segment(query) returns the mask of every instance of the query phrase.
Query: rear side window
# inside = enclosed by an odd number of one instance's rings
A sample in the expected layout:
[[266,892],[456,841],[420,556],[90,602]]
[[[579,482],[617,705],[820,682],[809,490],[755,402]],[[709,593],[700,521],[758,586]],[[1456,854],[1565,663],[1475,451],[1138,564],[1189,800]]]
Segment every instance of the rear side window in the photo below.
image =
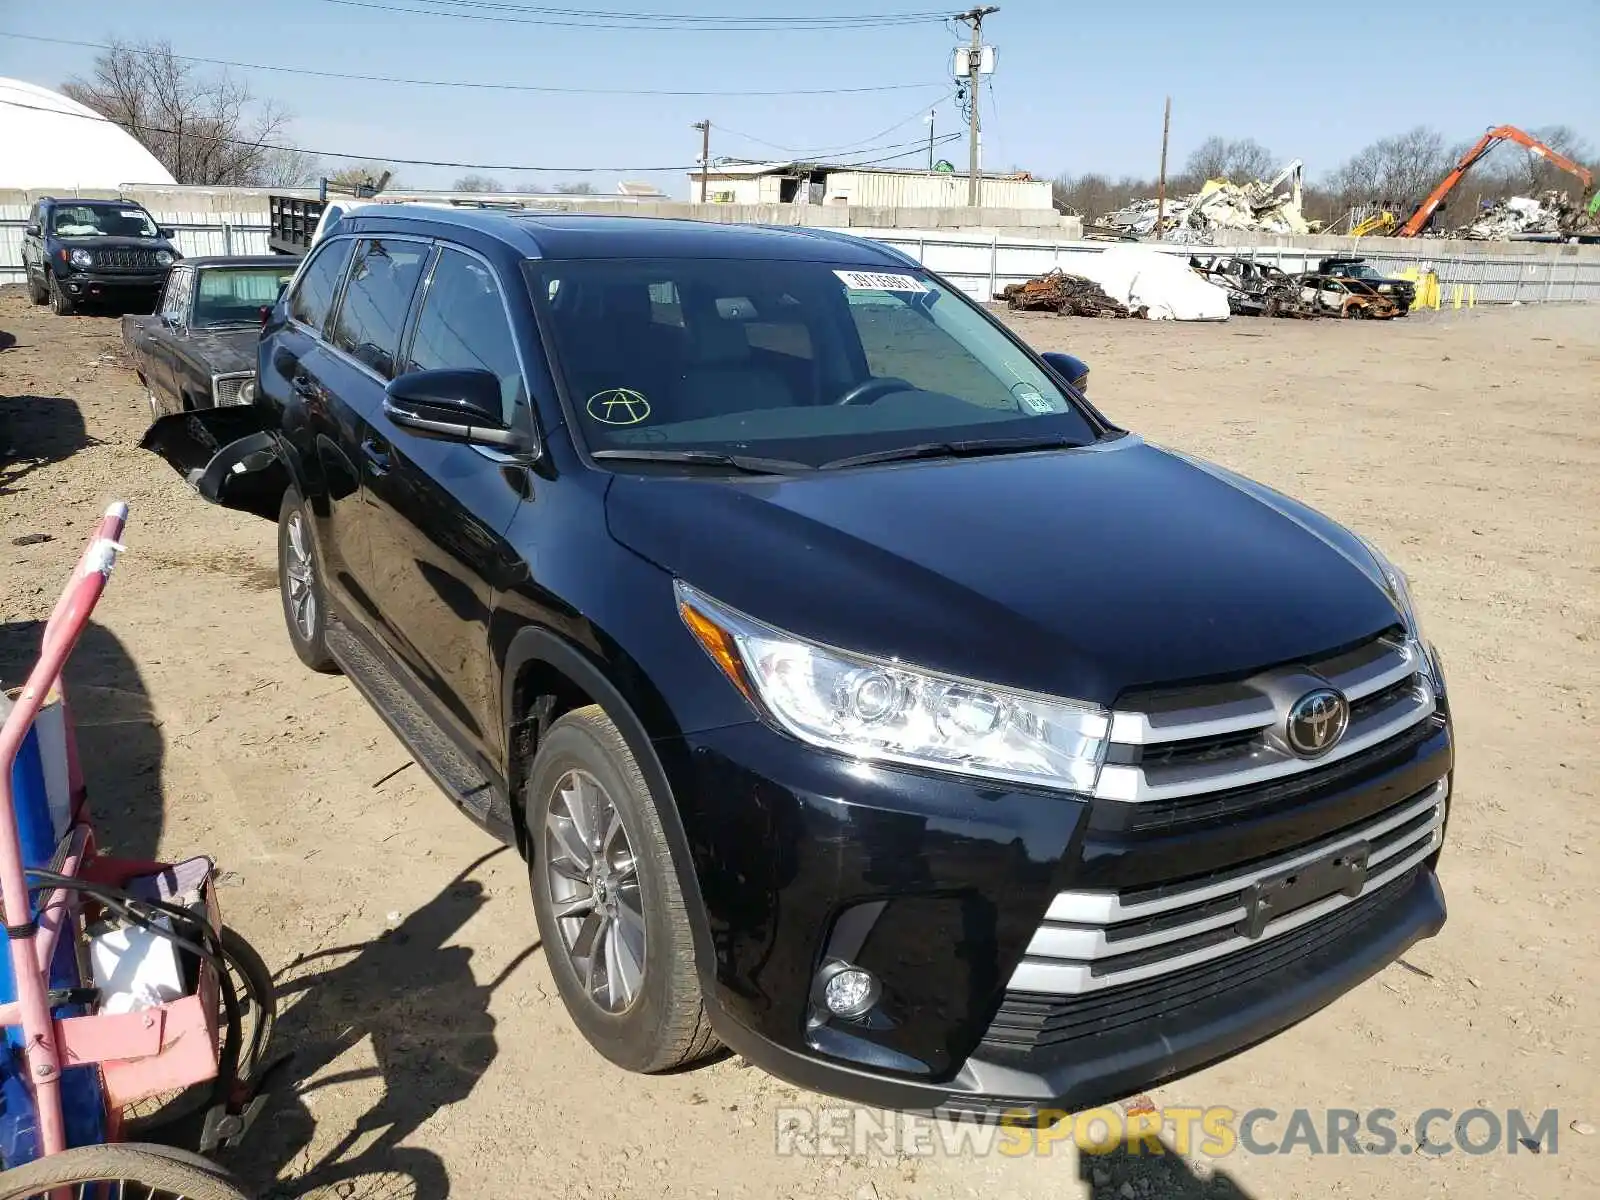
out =
[[289,317],[321,334],[351,254],[353,243],[350,239],[327,243],[316,251],[301,276],[290,299]]
[[515,343],[496,278],[488,267],[470,256],[447,247],[442,250],[422,306],[408,356],[407,370],[476,369],[492,371],[500,381],[504,415],[508,425],[513,421],[516,407],[523,397],[523,381]]
[[392,378],[401,329],[431,248],[424,243],[375,238],[360,240],[340,307],[329,338],[333,345],[360,361],[386,379]]

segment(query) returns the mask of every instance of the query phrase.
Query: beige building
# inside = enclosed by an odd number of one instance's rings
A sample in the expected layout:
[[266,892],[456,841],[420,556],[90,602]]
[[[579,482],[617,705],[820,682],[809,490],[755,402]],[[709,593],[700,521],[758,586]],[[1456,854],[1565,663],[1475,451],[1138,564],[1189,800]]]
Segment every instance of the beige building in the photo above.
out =
[[[717,163],[704,176],[707,202],[745,205],[786,203],[889,208],[946,208],[967,205],[970,185],[966,173],[880,168],[854,168],[809,162]],[[980,208],[1052,210],[1051,182],[1014,174],[985,174],[980,181]],[[689,200],[698,202],[701,192],[701,172],[689,174]]]

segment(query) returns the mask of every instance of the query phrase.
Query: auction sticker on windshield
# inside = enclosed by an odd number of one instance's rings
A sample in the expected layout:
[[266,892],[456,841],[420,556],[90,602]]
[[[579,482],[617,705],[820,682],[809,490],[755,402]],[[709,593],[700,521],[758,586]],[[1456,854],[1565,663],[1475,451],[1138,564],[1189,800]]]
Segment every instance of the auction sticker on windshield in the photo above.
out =
[[835,274],[850,290],[861,290],[924,293],[930,290],[914,277],[902,274],[859,271],[835,270]]

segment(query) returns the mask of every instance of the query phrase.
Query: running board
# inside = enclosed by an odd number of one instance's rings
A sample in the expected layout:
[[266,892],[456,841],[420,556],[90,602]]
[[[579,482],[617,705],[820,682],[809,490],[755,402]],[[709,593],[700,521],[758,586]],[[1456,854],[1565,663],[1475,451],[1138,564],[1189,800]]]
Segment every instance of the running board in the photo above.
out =
[[337,620],[328,620],[325,638],[329,651],[350,680],[414,756],[416,762],[462,812],[496,838],[507,843],[515,843],[514,827],[508,802],[481,769],[475,766],[428,714],[403,681],[363,639]]

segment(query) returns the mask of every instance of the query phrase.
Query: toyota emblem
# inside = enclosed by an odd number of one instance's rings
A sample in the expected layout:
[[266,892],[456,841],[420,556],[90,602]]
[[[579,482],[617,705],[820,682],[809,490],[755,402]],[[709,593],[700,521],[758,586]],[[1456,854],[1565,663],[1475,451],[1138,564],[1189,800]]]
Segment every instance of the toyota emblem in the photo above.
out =
[[1320,688],[1304,694],[1290,707],[1285,732],[1289,746],[1299,755],[1306,758],[1315,758],[1326,754],[1341,740],[1349,724],[1349,704],[1342,694],[1331,688]]

